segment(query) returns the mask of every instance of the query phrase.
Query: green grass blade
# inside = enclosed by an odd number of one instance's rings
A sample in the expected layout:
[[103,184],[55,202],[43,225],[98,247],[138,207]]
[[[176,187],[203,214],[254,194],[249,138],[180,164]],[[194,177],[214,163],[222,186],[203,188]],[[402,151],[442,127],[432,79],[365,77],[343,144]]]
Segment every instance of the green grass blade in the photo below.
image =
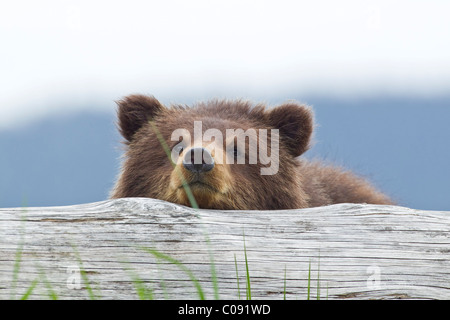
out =
[[158,272],[159,280],[159,284],[163,292],[163,295],[165,300],[169,300],[169,296],[167,290],[167,289],[162,272],[160,267],[161,261],[159,258],[156,258]]
[[139,277],[138,273],[134,271],[131,267],[129,262],[122,261],[124,262],[121,263],[125,264],[124,270],[125,269],[126,270],[130,277],[134,286],[136,293],[138,296],[140,300],[153,300],[154,298],[153,294],[153,290],[147,287],[144,281]]
[[49,298],[52,300],[58,300],[59,298],[56,292],[53,288],[51,284],[48,280],[43,270],[41,270],[41,276],[45,285],[47,289]]
[[237,285],[238,295],[238,299],[241,300],[240,285],[239,280],[238,269],[236,257],[236,254],[234,254],[235,267],[236,273]]
[[310,296],[311,280],[311,261],[310,259],[309,264],[308,276],[307,289],[307,300],[310,300]]
[[16,296],[16,290],[18,278],[19,277],[20,267],[22,259],[23,250],[25,241],[25,222],[26,218],[25,218],[27,207],[25,199],[23,202],[21,218],[21,231],[20,241],[16,250],[15,255],[15,259],[13,267],[13,278],[11,286],[11,293],[10,298],[11,300],[15,298]]
[[251,300],[251,283],[250,279],[248,263],[246,247],[245,240],[245,233],[244,236],[244,252],[245,256],[246,274],[246,298],[247,300]]
[[197,294],[198,294],[200,300],[205,300],[205,296],[202,288],[199,282],[196,278],[192,272],[192,271],[179,261],[154,249],[143,247],[141,247],[142,250],[153,255],[155,257],[166,261],[179,267],[182,271],[186,273],[194,285],[197,290]]
[[[198,209],[199,207],[193,194],[192,191],[186,181],[184,176],[179,167],[178,167],[172,162],[171,155],[171,151],[165,140],[157,127],[153,121],[149,121],[150,125],[151,125],[152,129],[156,135],[158,140],[166,154],[170,162],[174,167],[176,174],[178,174],[182,182],[182,185],[185,191],[192,208]],[[214,297],[217,301],[219,298],[219,293],[217,277],[213,255],[210,249],[210,244],[209,237],[205,234],[206,241],[207,241],[210,260],[211,274],[214,292]]]
[[88,278],[87,273],[84,268],[82,259],[81,258],[77,249],[74,245],[72,245],[73,251],[74,249],[75,256],[78,262],[80,270],[80,274],[83,281],[86,289],[91,300],[95,300],[99,298],[94,292],[91,286]]
[[30,286],[25,293],[20,299],[21,300],[27,300],[32,293],[35,288],[39,282],[39,277],[37,277],[37,278],[33,280]]
[[154,299],[153,290],[149,288],[145,285],[144,281],[142,281],[137,274],[133,274],[132,277],[132,281],[135,288],[137,294],[140,300],[152,300]]
[[98,298],[94,292],[90,284],[90,282],[88,278],[87,273],[84,268],[80,259],[80,272],[81,278],[82,278],[86,289],[91,300],[95,300],[98,299]]
[[317,278],[317,300],[320,300],[320,253],[319,255],[318,265]]
[[24,246],[23,235],[21,239],[17,249],[16,248],[15,259],[13,269],[13,279],[11,287],[11,294],[10,298],[13,299],[15,298],[15,293],[19,274],[20,270],[20,266],[22,257],[23,247]]
[[181,179],[183,187],[185,191],[190,203],[192,207],[198,209],[199,207],[191,190],[189,186],[186,181],[184,176],[180,169],[172,162],[171,153],[171,151],[165,140],[153,121],[149,121],[150,124],[157,137],[158,140],[165,152],[170,162],[174,167],[175,170]]

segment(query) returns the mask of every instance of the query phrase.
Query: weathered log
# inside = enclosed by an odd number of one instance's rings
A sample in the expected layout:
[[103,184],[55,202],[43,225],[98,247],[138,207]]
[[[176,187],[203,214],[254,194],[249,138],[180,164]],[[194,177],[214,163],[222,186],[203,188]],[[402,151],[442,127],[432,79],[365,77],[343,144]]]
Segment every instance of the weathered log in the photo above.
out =
[[[306,209],[270,211],[235,211],[197,210],[154,199],[131,198],[62,207],[0,209],[0,299],[21,298],[28,291],[32,293],[27,298],[46,299],[56,296],[60,299],[88,299],[93,297],[107,299],[138,299],[137,285],[145,285],[156,299],[199,299],[198,289],[190,276],[196,278],[207,299],[215,298],[211,267],[215,266],[219,299],[246,298],[246,276],[245,251],[247,256],[252,299],[303,299],[307,298],[309,268],[311,268],[310,286],[311,298],[317,298],[319,286],[321,299],[394,299],[398,298],[421,299],[450,299],[450,213],[445,212],[414,210],[405,207],[346,204]],[[178,265],[143,249],[152,248],[182,263]]]

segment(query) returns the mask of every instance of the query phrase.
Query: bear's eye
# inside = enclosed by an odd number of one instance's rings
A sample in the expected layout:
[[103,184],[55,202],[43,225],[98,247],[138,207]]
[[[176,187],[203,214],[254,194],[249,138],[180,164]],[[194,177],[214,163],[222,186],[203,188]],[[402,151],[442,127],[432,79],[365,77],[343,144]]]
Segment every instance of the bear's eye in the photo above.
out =
[[172,149],[172,150],[178,153],[179,154],[181,154],[182,153],[184,148],[183,147],[182,145],[178,144]]

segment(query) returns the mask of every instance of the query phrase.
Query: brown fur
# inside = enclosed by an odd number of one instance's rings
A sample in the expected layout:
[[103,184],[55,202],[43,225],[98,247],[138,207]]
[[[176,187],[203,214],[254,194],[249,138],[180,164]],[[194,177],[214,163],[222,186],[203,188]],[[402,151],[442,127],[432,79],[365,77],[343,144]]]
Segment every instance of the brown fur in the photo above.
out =
[[[155,98],[139,95],[131,95],[118,102],[119,130],[125,139],[126,151],[121,173],[111,196],[112,198],[133,197],[150,197],[190,206],[190,202],[182,185],[185,178],[200,208],[225,209],[281,209],[302,208],[348,202],[355,203],[392,204],[389,198],[375,189],[366,181],[345,170],[297,158],[309,148],[313,127],[313,116],[310,108],[294,103],[287,103],[267,111],[263,105],[252,106],[249,102],[241,101],[216,100],[205,103],[200,103],[191,108],[178,105],[167,108],[160,104]],[[279,160],[279,171],[274,175],[260,175],[260,168],[264,166],[259,161],[255,164],[216,164],[211,171],[194,174],[183,166],[180,159],[173,165],[163,147],[166,143],[170,149],[178,142],[170,141],[172,132],[179,128],[185,128],[193,135],[193,123],[202,120],[203,131],[212,128],[219,129],[225,137],[225,129],[279,129],[280,137]],[[164,138],[164,144],[160,142],[160,137]]]

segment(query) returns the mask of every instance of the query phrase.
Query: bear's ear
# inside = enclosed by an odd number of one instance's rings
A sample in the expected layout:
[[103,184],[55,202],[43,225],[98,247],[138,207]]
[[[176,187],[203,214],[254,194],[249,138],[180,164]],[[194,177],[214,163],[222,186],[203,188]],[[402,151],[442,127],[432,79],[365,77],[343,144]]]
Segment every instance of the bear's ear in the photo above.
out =
[[313,129],[313,113],[309,107],[293,103],[286,103],[277,107],[276,107],[268,112],[268,121],[275,129],[279,129],[280,138],[283,144],[288,148],[290,153],[295,157],[299,156],[308,150]]
[[130,95],[121,100],[117,101],[118,108],[117,110],[119,130],[122,135],[127,141],[131,142],[134,134],[147,122],[155,117],[158,113],[164,109],[164,106],[156,99],[152,96],[136,95]]

